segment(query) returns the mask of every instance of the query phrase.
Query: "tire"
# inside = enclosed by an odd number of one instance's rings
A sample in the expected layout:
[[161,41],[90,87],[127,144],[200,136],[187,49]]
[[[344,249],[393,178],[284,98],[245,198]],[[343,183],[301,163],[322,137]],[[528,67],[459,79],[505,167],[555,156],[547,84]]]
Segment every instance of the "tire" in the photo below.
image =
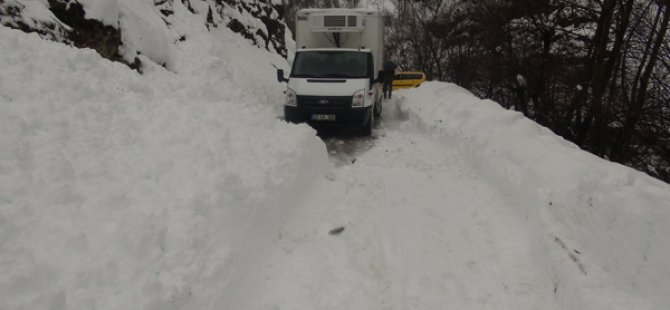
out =
[[373,115],[379,117],[381,115],[383,106],[382,101],[383,100],[378,100],[380,101],[375,104],[375,108],[373,110]]
[[365,136],[371,136],[372,134],[374,122],[374,118],[375,114],[374,109],[373,110],[368,121],[362,128],[362,134]]

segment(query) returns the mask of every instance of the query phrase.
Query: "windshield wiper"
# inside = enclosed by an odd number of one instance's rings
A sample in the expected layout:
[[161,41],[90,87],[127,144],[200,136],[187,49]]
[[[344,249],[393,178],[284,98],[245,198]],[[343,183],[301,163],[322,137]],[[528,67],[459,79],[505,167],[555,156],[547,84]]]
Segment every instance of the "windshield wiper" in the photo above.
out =
[[351,76],[347,75],[331,73],[329,74],[325,74],[321,75],[322,77],[333,78],[351,78]]
[[295,74],[290,77],[305,78],[316,78],[320,77],[312,74]]
[[332,74],[321,74],[317,75],[313,74],[295,74],[290,77],[299,78],[359,78],[361,77],[357,77],[348,75],[331,73]]

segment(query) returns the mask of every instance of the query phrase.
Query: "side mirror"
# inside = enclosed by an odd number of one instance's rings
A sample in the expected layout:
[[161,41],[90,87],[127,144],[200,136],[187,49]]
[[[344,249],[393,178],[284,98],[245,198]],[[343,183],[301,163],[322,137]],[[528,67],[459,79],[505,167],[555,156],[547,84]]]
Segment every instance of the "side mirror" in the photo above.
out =
[[287,80],[284,76],[284,70],[282,69],[277,69],[277,80],[280,82],[288,82],[288,78]]

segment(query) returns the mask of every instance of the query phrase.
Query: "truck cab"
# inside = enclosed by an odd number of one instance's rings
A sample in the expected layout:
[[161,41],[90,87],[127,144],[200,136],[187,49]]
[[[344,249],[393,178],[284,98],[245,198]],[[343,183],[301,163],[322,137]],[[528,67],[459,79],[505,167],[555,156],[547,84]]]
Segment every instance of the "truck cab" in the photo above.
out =
[[298,46],[288,78],[284,77],[284,70],[278,70],[278,81],[287,82],[286,99],[284,104],[285,120],[296,123],[305,122],[315,124],[334,124],[361,127],[365,135],[371,134],[373,119],[381,113],[382,95],[378,77],[383,61],[383,26],[378,12],[361,9],[307,9],[298,11],[296,18],[296,42]]

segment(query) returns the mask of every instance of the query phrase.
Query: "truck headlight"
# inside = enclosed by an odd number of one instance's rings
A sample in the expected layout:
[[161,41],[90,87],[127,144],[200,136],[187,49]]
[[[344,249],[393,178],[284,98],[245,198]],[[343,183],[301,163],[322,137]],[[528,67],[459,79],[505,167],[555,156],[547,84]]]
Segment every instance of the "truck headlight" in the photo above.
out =
[[291,89],[292,88],[287,88],[286,93],[286,100],[285,105],[290,106],[297,106],[297,97],[296,92]]
[[365,89],[363,89],[358,91],[353,94],[352,107],[362,107],[364,106],[365,98]]

